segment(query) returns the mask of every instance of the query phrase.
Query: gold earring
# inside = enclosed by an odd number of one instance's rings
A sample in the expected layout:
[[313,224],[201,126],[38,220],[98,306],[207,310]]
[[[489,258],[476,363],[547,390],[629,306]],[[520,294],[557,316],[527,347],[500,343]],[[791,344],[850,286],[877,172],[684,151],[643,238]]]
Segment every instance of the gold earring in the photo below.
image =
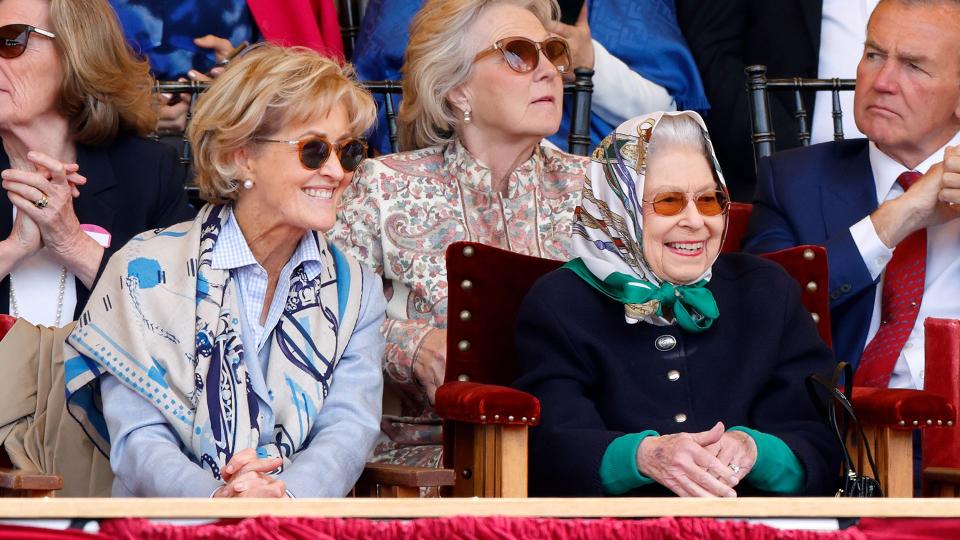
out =
[[469,123],[472,121],[471,110],[466,108],[463,112],[463,119],[464,123]]

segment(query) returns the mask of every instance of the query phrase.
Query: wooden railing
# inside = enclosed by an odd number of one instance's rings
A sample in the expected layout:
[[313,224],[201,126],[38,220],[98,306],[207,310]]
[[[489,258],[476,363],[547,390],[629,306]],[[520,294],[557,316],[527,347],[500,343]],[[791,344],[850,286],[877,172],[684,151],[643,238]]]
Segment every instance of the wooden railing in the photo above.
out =
[[42,499],[5,499],[0,507],[1,519],[58,519],[80,517],[92,519],[131,517],[180,519],[201,518],[239,518],[259,515],[390,519],[440,517],[460,515],[487,516],[493,515],[527,517],[634,518],[668,516],[701,517],[782,518],[907,517],[936,518],[960,516],[960,499],[892,499],[802,498],[685,499],[677,498],[581,498],[507,499],[485,498],[409,499],[301,499],[293,500],[257,499],[95,499],[46,498]]

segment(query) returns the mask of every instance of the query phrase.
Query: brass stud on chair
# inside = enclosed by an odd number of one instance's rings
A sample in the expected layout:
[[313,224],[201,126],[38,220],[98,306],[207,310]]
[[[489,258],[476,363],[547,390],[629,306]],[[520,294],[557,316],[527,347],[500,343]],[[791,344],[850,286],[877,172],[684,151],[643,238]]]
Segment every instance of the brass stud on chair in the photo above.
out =
[[471,320],[472,318],[472,313],[468,310],[461,310],[459,314],[459,316],[460,320],[466,322]]
[[927,425],[932,425],[933,423],[934,422],[930,419],[927,419],[926,422]]
[[531,423],[536,422],[536,417],[530,417],[530,421]]
[[906,426],[906,421],[904,420],[900,420],[899,423],[900,426]]
[[494,420],[497,421],[499,420],[500,416],[497,414],[494,415]]
[[818,289],[818,284],[814,281],[809,281],[806,286],[806,290],[811,293],[815,293]]
[[815,323],[819,323],[820,321],[820,316],[816,313],[811,313],[811,316],[813,320]]
[[941,420],[937,420],[937,424],[938,426],[942,426],[943,425],[943,421]]
[[468,468],[469,469],[464,469],[461,474],[463,478],[469,480],[472,476],[472,470]]
[[953,426],[954,424],[955,423],[951,420],[949,420],[946,422],[947,426]]
[[462,280],[462,281],[460,285],[463,290],[470,290],[473,288],[473,284],[471,280],[467,279]]
[[918,426],[919,424],[918,420],[913,420],[912,423],[913,426]]
[[480,421],[485,421],[486,419],[486,415],[480,415],[479,417]]
[[812,261],[815,257],[815,252],[811,249],[808,248],[803,251],[803,258],[808,261]]
[[470,381],[470,377],[466,374],[462,374],[458,375],[457,380],[460,382],[468,382]]
[[507,419],[509,422],[513,422],[514,421],[514,417],[511,415],[507,417]]
[[470,342],[467,340],[460,340],[457,345],[460,352],[465,352],[469,350],[471,346]]
[[471,257],[475,254],[475,250],[473,246],[468,246],[463,247],[462,254],[466,257]]
[[528,419],[526,418],[528,417],[521,417],[521,421],[525,423],[526,423]]

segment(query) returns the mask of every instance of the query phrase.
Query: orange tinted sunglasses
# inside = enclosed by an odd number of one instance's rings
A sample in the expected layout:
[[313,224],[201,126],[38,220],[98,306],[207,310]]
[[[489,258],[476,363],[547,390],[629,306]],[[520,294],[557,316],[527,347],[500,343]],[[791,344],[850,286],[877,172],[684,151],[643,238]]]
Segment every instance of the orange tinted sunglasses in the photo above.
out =
[[643,202],[651,204],[655,213],[662,216],[674,216],[683,212],[692,198],[699,213],[704,216],[715,216],[728,212],[730,201],[728,195],[722,190],[709,190],[689,196],[686,192],[676,191],[669,191],[656,194],[652,200],[643,199]]

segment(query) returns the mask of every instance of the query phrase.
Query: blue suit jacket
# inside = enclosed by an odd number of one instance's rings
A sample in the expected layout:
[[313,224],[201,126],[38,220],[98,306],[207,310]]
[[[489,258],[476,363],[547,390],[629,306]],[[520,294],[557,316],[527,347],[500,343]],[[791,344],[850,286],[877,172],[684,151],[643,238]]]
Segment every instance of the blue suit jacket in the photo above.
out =
[[877,196],[866,139],[843,140],[780,152],[759,161],[757,191],[744,245],[745,250],[754,253],[765,253],[801,244],[823,245],[828,249],[829,287],[833,344],[837,359],[857,365],[864,347],[874,305],[877,283],[871,277],[848,228],[877,209]]

